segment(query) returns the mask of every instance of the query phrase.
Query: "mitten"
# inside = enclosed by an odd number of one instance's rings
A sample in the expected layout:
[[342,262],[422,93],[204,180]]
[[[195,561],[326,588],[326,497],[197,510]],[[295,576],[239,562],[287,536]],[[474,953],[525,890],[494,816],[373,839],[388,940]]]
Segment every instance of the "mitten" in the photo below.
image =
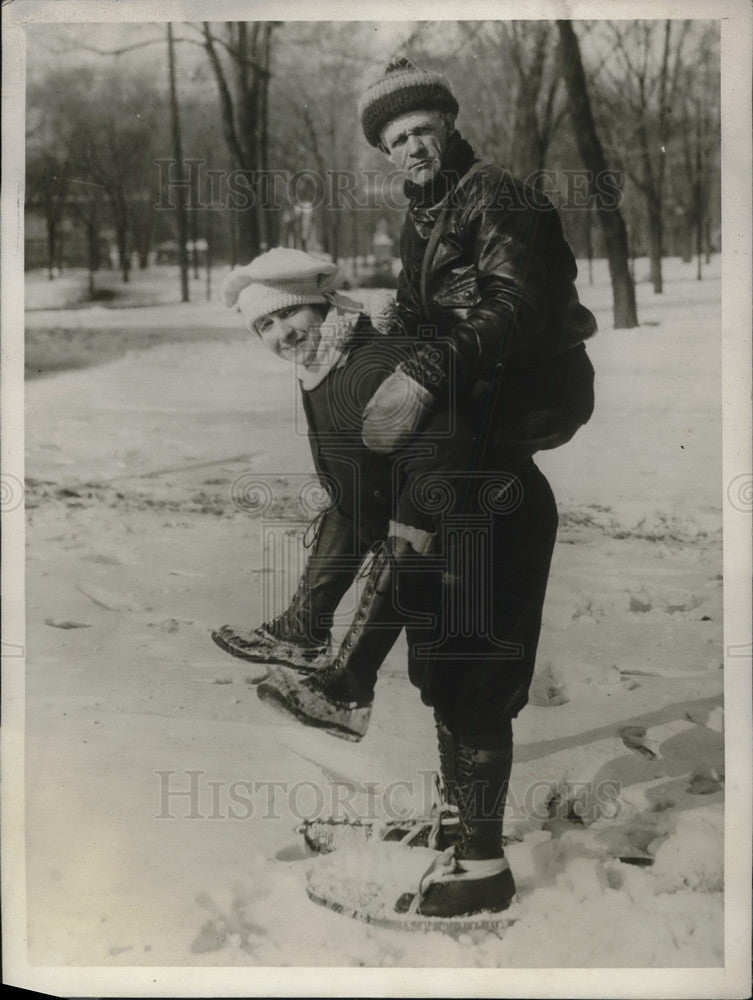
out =
[[365,445],[374,452],[388,454],[402,447],[419,428],[433,407],[435,396],[399,367],[379,387],[365,407],[362,429],[362,438]]

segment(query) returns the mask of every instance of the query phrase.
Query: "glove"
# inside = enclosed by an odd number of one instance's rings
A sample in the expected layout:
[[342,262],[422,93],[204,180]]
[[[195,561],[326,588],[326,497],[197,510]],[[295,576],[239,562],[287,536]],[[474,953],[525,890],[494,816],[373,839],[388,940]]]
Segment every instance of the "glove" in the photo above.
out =
[[362,428],[362,439],[367,448],[378,453],[389,454],[403,446],[418,429],[433,407],[435,396],[405,372],[398,368],[379,387],[365,407]]

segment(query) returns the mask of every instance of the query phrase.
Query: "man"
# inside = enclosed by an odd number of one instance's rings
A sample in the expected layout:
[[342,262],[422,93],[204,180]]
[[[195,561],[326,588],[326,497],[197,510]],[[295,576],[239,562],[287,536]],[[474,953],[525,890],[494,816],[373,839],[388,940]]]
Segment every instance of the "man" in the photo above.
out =
[[[574,283],[577,270],[555,210],[540,194],[493,164],[481,163],[454,127],[458,106],[447,78],[397,57],[363,95],[359,107],[364,134],[403,173],[409,204],[400,242],[401,266],[393,332],[415,343],[416,348],[379,387],[365,410],[362,438],[369,448],[401,459],[400,493],[412,501],[411,523],[425,534],[418,545],[393,521],[387,543],[375,558],[356,617],[335,660],[311,675],[273,666],[263,696],[272,696],[309,723],[319,724],[370,708],[377,671],[404,623],[409,645],[409,676],[435,714],[445,792],[460,819],[449,862],[422,880],[416,911],[425,916],[449,916],[507,908],[515,888],[502,848],[502,817],[512,761],[512,719],[527,702],[557,522],[556,507],[548,484],[531,459],[535,451],[564,444],[590,416],[593,405],[593,373],[582,343],[596,331],[592,314],[579,303]],[[439,591],[428,585],[430,555],[444,567]],[[469,446],[455,447],[454,427],[475,429]],[[410,444],[435,443],[431,454]]]

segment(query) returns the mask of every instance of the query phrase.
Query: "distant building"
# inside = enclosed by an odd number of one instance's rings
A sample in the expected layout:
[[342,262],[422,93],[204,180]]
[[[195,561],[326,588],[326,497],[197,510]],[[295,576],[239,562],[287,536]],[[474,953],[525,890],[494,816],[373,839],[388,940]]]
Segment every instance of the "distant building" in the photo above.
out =
[[[179,261],[178,253],[179,245],[176,240],[164,240],[153,248],[153,259],[155,264],[177,265]],[[200,238],[195,241],[187,241],[186,246],[189,265],[192,266],[194,262],[194,251],[197,256],[199,265],[204,266],[207,258],[208,244],[206,239]]]
[[[71,219],[65,217],[59,222],[54,266],[59,269],[88,267],[88,248],[83,227],[75,225]],[[49,267],[47,222],[43,216],[35,212],[26,210],[24,220],[24,264],[25,270],[43,269]],[[109,232],[103,231],[99,237],[99,257],[104,267],[109,265]]]

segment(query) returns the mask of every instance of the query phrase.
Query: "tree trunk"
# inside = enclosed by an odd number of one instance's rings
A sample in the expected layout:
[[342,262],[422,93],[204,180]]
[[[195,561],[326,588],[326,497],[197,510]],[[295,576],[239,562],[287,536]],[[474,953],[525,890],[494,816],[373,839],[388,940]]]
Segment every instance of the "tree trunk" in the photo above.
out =
[[55,257],[57,250],[57,220],[48,216],[47,223],[47,244],[48,266],[48,280],[53,280],[55,276],[54,272],[55,264]]
[[62,274],[65,262],[64,253],[64,242],[65,230],[61,227],[57,240],[56,251],[56,267],[58,275]]
[[244,187],[241,197],[248,199],[248,204],[239,211],[238,229],[240,257],[247,262],[258,255],[262,243],[267,241],[269,227],[260,207],[261,196],[260,172],[266,169],[268,155],[267,114],[270,38],[274,25],[260,22],[228,22],[226,27],[232,63],[232,76],[228,75],[223,67],[209,23],[203,22],[204,45],[210,60],[219,90],[223,132],[239,176],[243,175]]
[[[242,263],[247,263],[254,259],[260,253],[260,243],[258,210],[256,204],[251,204],[238,212],[238,244],[239,256]],[[254,170],[244,170],[243,173],[249,186],[245,189],[250,192],[254,190]]]
[[663,238],[663,223],[661,209],[661,203],[651,199],[647,199],[649,240],[650,278],[653,285],[655,294],[663,293],[662,260],[664,255]]
[[332,260],[336,265],[339,261],[340,251],[340,241],[342,214],[336,207],[332,213],[332,241],[331,250]]
[[212,242],[213,238],[212,227],[212,207],[211,205],[206,209],[205,220],[205,233],[207,246],[206,253],[206,297],[207,301],[211,301],[211,281],[212,259]]
[[[259,176],[264,179],[268,174],[269,162],[268,95],[270,78],[269,71],[272,25],[266,24],[263,31],[263,40],[260,47],[262,65],[257,94],[257,111],[258,133],[257,153]],[[256,200],[260,243],[263,249],[268,249],[271,244],[272,222],[270,216],[271,206],[265,202],[264,187],[266,182],[262,180],[257,186]]]
[[124,283],[128,283],[130,276],[130,260],[128,252],[125,248],[121,247],[120,254],[120,266],[122,279]]
[[199,280],[199,253],[198,248],[197,211],[195,208],[191,211],[190,218],[190,222],[192,249],[192,262],[194,279]]
[[595,184],[596,179],[604,180],[614,175],[608,168],[602,146],[596,131],[577,37],[570,21],[557,21],[561,44],[561,61],[577,143],[582,160],[589,173],[589,186],[595,202],[598,219],[604,234],[613,294],[613,313],[615,329],[630,328],[638,325],[634,285],[628,269],[628,243],[625,225],[616,196],[609,201]]
[[123,282],[128,284],[130,272],[130,256],[128,248],[128,220],[122,205],[118,205],[116,212],[116,216],[115,225],[120,268]]
[[175,57],[172,30],[172,26],[168,21],[167,28],[168,52],[168,61],[173,149],[177,164],[178,189],[177,196],[178,257],[180,270],[181,301],[189,302],[189,281],[187,251],[186,195],[181,135],[180,118],[175,76]]
[[229,217],[231,252],[231,268],[235,268],[239,261],[238,233],[237,218],[237,213],[230,211]]
[[683,263],[691,263],[693,256],[693,251],[695,226],[692,213],[686,211],[683,221],[683,248],[682,259]]
[[589,286],[593,286],[593,253],[592,222],[590,210],[585,216],[585,226],[586,248],[586,252],[588,264]]
[[696,217],[695,237],[697,258],[697,280],[702,280],[703,231],[702,197],[700,189],[700,178],[697,182],[696,201],[697,208]]
[[97,268],[97,245],[98,236],[97,229],[92,219],[87,220],[87,233],[88,295],[89,300],[93,302],[95,291],[95,282],[94,278]]
[[711,262],[712,249],[711,226],[710,218],[709,220],[708,216],[705,220],[704,229],[705,261],[707,265]]
[[87,266],[88,270],[88,299],[93,301],[95,293],[95,274],[101,265],[99,243],[99,231],[97,207],[96,202],[89,206],[89,210],[86,217]]

